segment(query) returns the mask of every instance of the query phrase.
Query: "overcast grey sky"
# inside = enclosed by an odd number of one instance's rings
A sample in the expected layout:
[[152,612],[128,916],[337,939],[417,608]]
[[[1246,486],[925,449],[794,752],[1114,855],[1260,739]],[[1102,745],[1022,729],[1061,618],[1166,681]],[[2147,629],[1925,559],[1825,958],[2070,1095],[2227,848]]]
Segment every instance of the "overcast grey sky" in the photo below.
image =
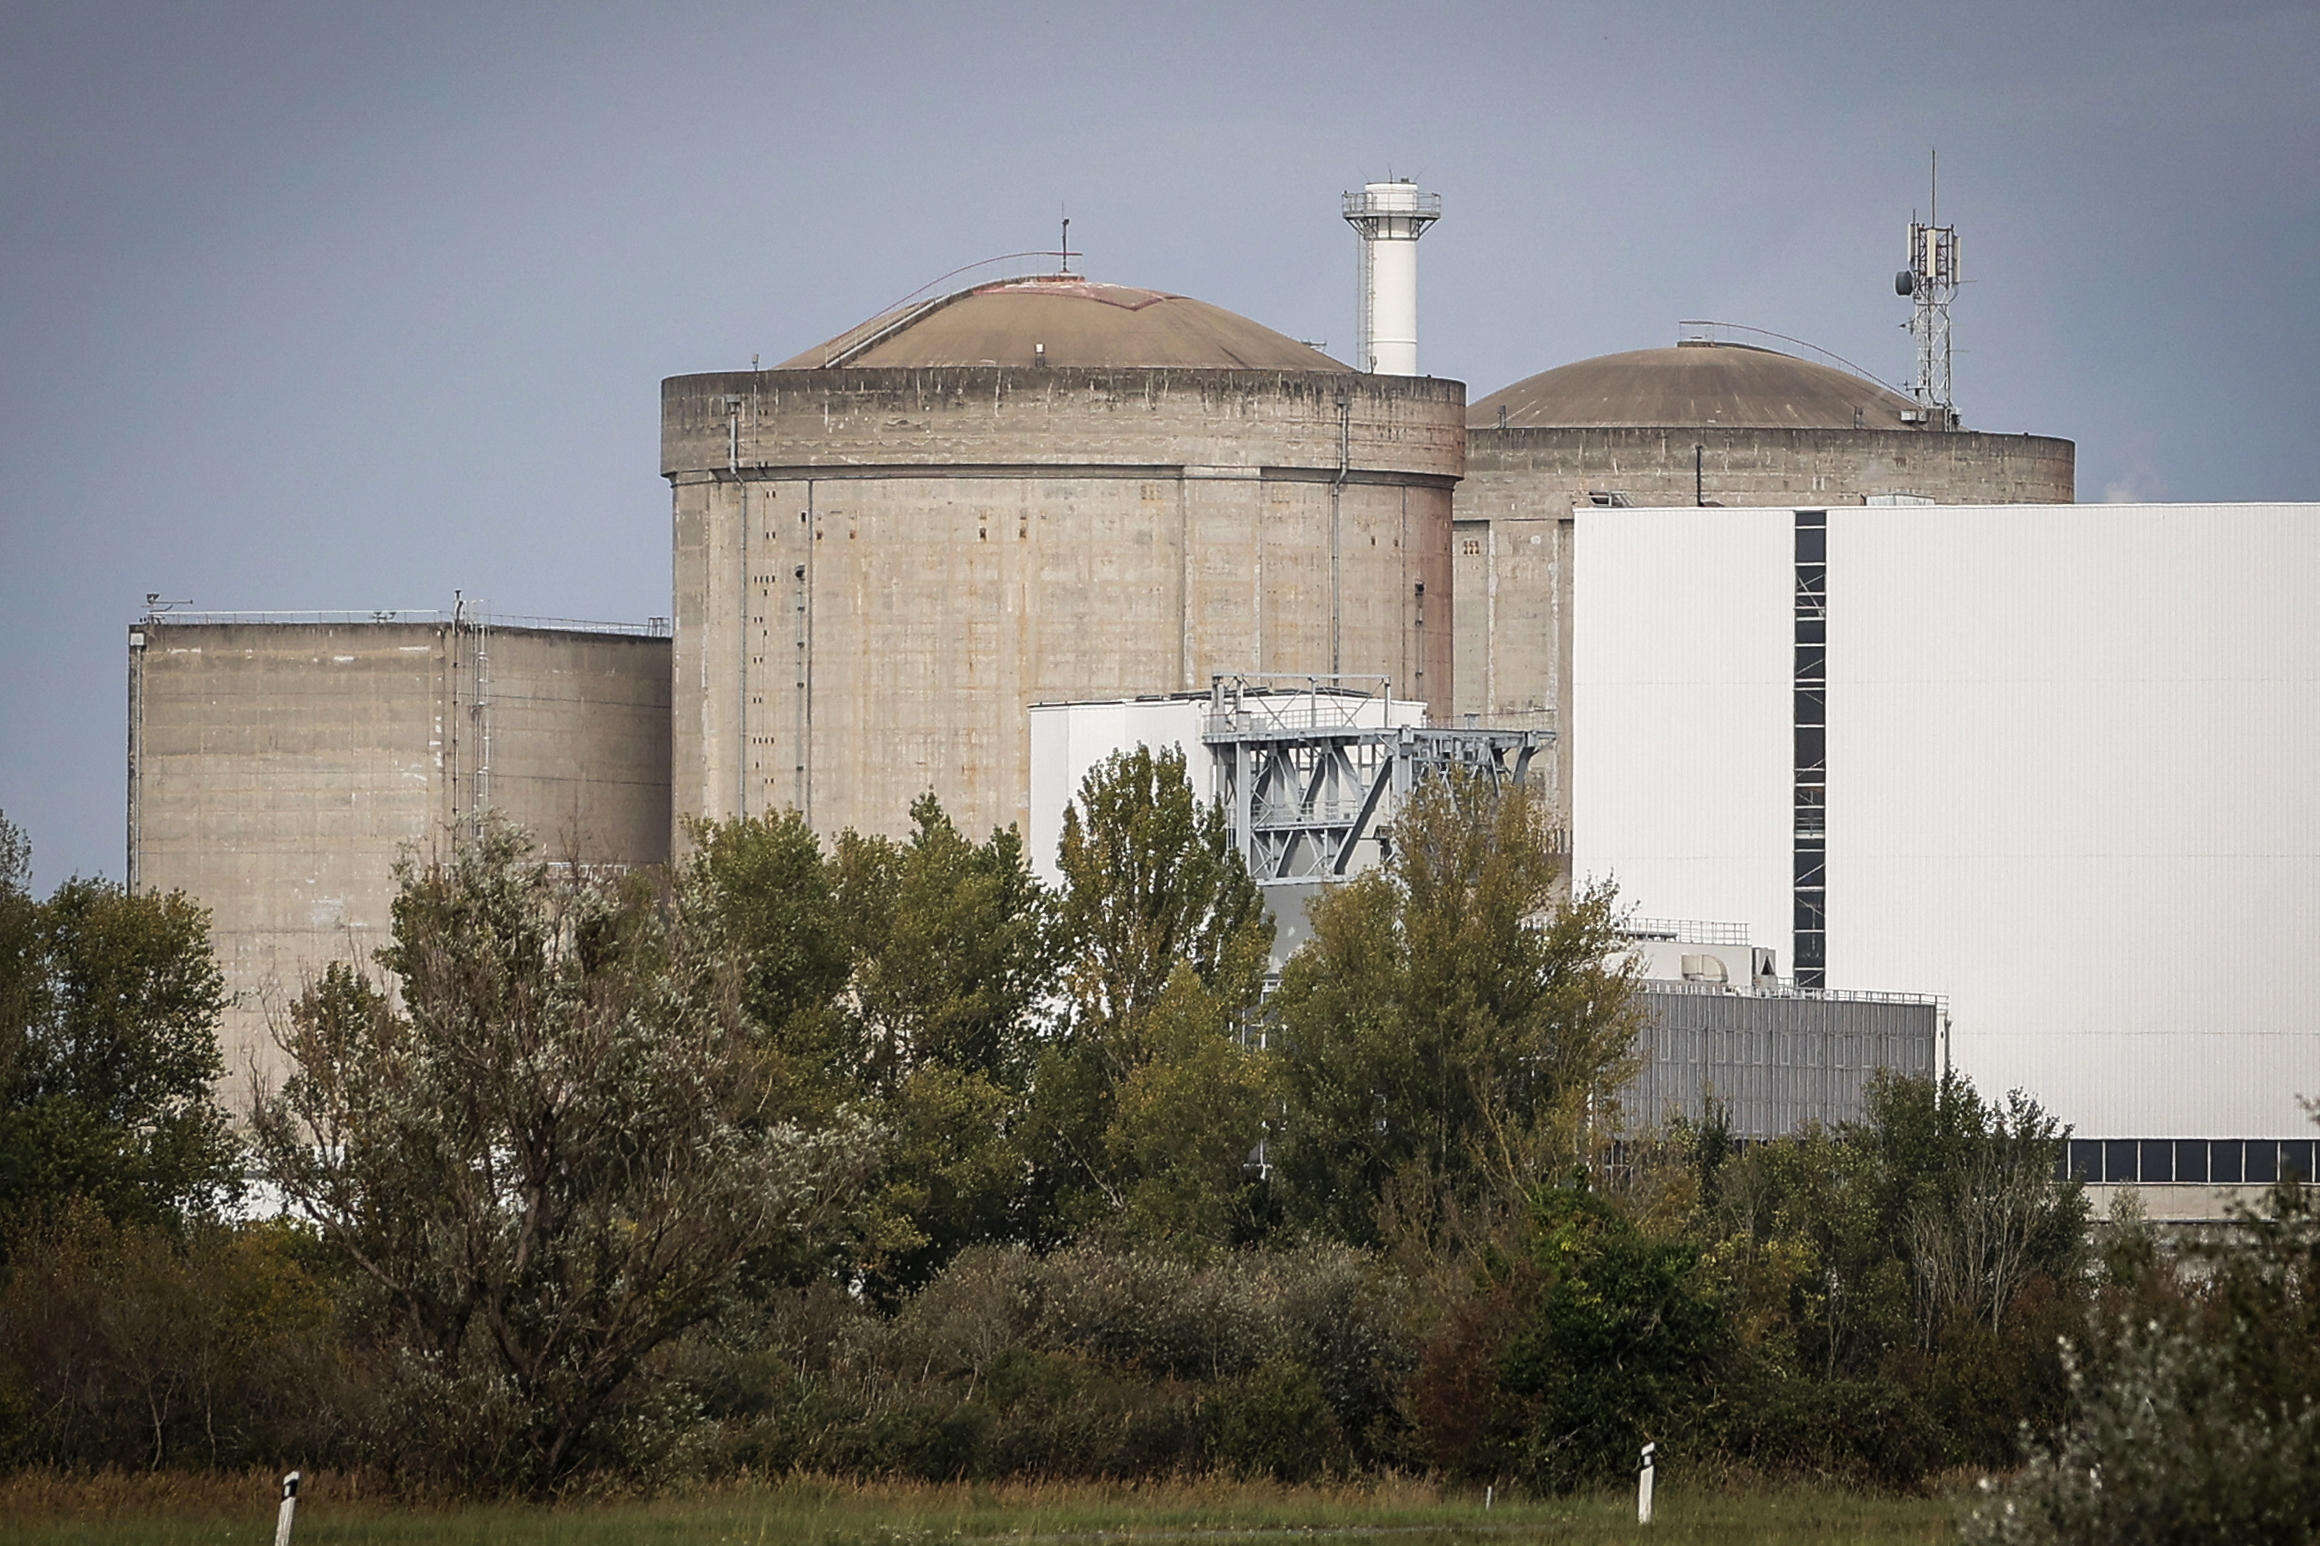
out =
[[1958,401],[1969,427],[2076,438],[2081,498],[2320,499],[2311,446],[2320,328],[2320,8],[2311,4],[1303,6],[137,5],[8,1],[0,12],[0,802],[34,839],[39,881],[122,868],[125,630],[149,589],[214,609],[442,607],[456,586],[508,613],[635,619],[668,612],[668,494],[656,472],[658,379],[787,357],[963,262],[1052,242],[1059,204],[1094,276],[1190,293],[1348,352],[1355,256],[1336,195],[1390,168],[1441,191],[1447,214],[1422,247],[1422,363],[1481,395],[1531,372],[1598,352],[1671,343],[1679,318],[1740,321],[1813,340],[1892,380],[1909,370],[1892,273],[1936,143],[1971,282],[1956,307]]

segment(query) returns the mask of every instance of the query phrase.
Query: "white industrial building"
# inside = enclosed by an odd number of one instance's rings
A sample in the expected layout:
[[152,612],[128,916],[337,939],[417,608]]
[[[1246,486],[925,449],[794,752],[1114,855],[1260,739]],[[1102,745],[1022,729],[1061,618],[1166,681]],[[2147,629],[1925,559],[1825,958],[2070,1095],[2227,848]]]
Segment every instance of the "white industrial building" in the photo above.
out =
[[[1453,768],[1492,780],[1541,779],[1554,738],[1541,730],[1429,725],[1424,703],[1393,697],[1385,679],[1219,676],[1206,693],[1033,706],[1030,712],[1030,854],[1043,879],[1061,881],[1056,856],[1066,811],[1088,773],[1111,755],[1141,747],[1182,755],[1193,797],[1218,808],[1275,921],[1274,970],[1309,938],[1307,910],[1317,891],[1381,862],[1395,810],[1419,780]],[[1635,918],[1628,921],[1629,953],[1641,980],[1641,1067],[1616,1099],[1629,1132],[1648,1132],[1677,1117],[1700,1119],[1716,1102],[1737,1137],[1760,1139],[1863,1115],[1869,1082],[1880,1070],[1925,1075],[1935,1071],[1941,1007],[1930,996],[1803,991],[1778,975],[1777,951],[1749,944],[1744,927]]]
[[2256,1182],[2286,1162],[2310,1172],[2312,1123],[2302,1103],[2320,1084],[2320,504],[1838,507],[1829,509],[1579,508],[1573,514],[1571,796],[1575,871],[1614,879],[1639,913],[1725,918],[1780,946],[1802,982],[1843,991],[1903,987],[1946,996],[1954,1063],[1988,1093],[2021,1087],[2077,1130],[2072,1166],[2089,1180]]

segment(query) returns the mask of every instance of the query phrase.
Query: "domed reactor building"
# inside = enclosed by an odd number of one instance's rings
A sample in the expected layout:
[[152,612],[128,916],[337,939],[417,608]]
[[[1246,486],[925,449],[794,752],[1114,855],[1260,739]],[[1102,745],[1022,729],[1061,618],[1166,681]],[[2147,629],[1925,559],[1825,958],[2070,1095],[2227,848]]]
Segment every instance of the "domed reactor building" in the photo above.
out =
[[1313,348],[1202,301],[1063,274],[986,283],[881,315],[770,370],[676,376],[663,383],[663,469],[674,489],[674,806],[680,816],[731,817],[794,806],[820,831],[897,832],[914,798],[931,789],[968,831],[1027,821],[1030,704],[1203,690],[1217,673],[1368,674],[1408,697],[1450,694],[1452,495],[1466,453],[1465,387],[1456,381],[1354,372]]
[[[1809,507],[1940,503],[1965,505],[2067,503],[2074,499],[2074,446],[2067,439],[1964,431],[1941,399],[1919,400],[1846,369],[1751,345],[1690,336],[1675,346],[1610,354],[1544,371],[1489,395],[1470,409],[1467,464],[1455,508],[1456,711],[1488,723],[1561,729],[1568,726],[1574,507],[1720,506]],[[1568,789],[1569,736],[1558,738],[1558,791]]]

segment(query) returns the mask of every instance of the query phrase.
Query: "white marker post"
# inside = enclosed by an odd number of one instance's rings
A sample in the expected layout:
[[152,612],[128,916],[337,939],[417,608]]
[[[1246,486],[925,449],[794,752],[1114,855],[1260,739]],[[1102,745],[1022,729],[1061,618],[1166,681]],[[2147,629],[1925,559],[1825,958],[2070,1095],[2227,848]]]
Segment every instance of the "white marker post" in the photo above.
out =
[[294,1470],[283,1479],[275,1546],[290,1546],[295,1511],[301,1477],[301,1473]]
[[1654,1468],[1655,1443],[1647,1443],[1642,1449],[1638,1488],[1638,1521],[1640,1525],[1650,1525],[1653,1515]]

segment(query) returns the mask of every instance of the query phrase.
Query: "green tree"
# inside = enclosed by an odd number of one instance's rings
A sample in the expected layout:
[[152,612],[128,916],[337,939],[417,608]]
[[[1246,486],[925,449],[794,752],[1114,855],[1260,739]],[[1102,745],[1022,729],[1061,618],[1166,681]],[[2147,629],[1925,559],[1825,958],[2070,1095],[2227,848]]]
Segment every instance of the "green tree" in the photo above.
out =
[[2034,1276],[2060,1281],[2078,1275],[2089,1214],[2080,1184],[2063,1176],[2069,1131],[2028,1096],[2016,1090],[1997,1100],[1983,1098],[1968,1079],[1950,1072],[1932,1081],[1883,1073],[1870,1083],[1863,1137],[1876,1149],[1884,1179],[1877,1212],[1898,1232],[1896,1251],[1909,1265],[1915,1291],[1913,1308],[1920,1346],[1931,1348],[1945,1330],[1964,1320],[2000,1330],[2016,1299]]
[[[2090,1289],[2082,1272],[2085,1208],[2077,1186],[2058,1177],[2067,1134],[2026,1097],[1985,1100],[1966,1079],[1881,1076],[1871,1082],[1864,1119],[1753,1146],[1706,1165],[1698,1226],[1707,1272],[1718,1282],[1742,1348],[1740,1424],[1724,1436],[1761,1465],[1829,1465],[1902,1485],[1943,1464],[2002,1464],[2014,1454],[2020,1424],[2050,1422],[2068,1399],[2055,1338],[2075,1328]],[[1839,1409],[1855,1415],[1839,1425],[1824,1416]]]
[[875,1299],[886,1303],[929,1282],[964,1248],[1008,1242],[1018,1236],[1029,1167],[1019,1138],[1024,1096],[981,1073],[931,1061],[914,1069],[868,1106],[887,1136],[864,1202],[865,1226],[856,1261],[865,1287]]
[[858,1260],[865,1286],[882,1301],[923,1284],[964,1247],[1013,1239],[1020,1229],[1028,1166],[1019,1138],[1028,1079],[1060,961],[1053,894],[1030,873],[1017,832],[1000,827],[979,844],[964,836],[930,793],[912,804],[910,832],[900,841],[848,832],[840,837],[831,865],[839,915],[854,961],[844,1007],[862,1060],[855,1072],[868,1105],[891,1136],[865,1205],[869,1228]]
[[853,967],[854,949],[845,927],[838,886],[817,838],[797,812],[786,810],[719,822],[696,821],[687,828],[692,850],[683,867],[686,893],[696,903],[694,922],[714,929],[716,950],[735,969],[741,1008],[755,1028],[758,1046],[783,1092],[783,1109],[830,1118],[853,1093],[855,1075],[863,1054],[841,1001]]
[[336,1451],[351,1403],[330,1289],[301,1261],[303,1243],[284,1222],[229,1224],[205,1220],[178,1231],[151,1224],[114,1224],[84,1201],[23,1236],[0,1297],[0,1460],[70,1468],[145,1468],[191,1464],[236,1468],[280,1461],[311,1463]]
[[[1100,1221],[1117,1230],[1135,1192],[1135,1228],[1212,1237],[1245,1212],[1241,1160],[1262,1136],[1258,1075],[1237,1040],[1262,994],[1274,929],[1265,904],[1229,836],[1221,811],[1194,798],[1181,752],[1138,749],[1113,755],[1089,772],[1066,816],[1058,856],[1065,883],[1059,911],[1067,950],[1065,1022],[1040,1058],[1026,1129],[1045,1232],[1052,1237]],[[1209,1076],[1222,1080],[1205,1110],[1194,1091]]]
[[21,830],[0,813],[0,1092],[14,1093],[25,1042],[46,998],[40,947],[40,907],[30,890],[30,846]]
[[1611,1204],[1583,1187],[1544,1189],[1537,1195],[1519,1285],[1528,1312],[1511,1341],[1502,1364],[1506,1389],[1527,1411],[1518,1462],[1534,1483],[1556,1490],[1611,1481],[1631,1471],[1642,1442],[1663,1439],[1696,1422],[1726,1357],[1729,1329],[1689,1243],[1651,1238]]
[[854,946],[853,1005],[875,1082],[891,1083],[930,1063],[1020,1089],[1042,1001],[1053,992],[1061,955],[1053,897],[1032,874],[1015,830],[1000,828],[979,845],[963,836],[931,793],[913,802],[910,835],[900,842],[848,833],[840,840],[838,889]]
[[1139,747],[1107,758],[1088,773],[1065,816],[1057,861],[1065,879],[1061,919],[1073,958],[1068,978],[1077,1029],[1098,1035],[1122,1072],[1137,1059],[1140,1016],[1157,1000],[1181,961],[1205,984],[1237,1002],[1253,1003],[1262,983],[1274,931],[1261,896],[1232,842],[1221,808],[1194,798],[1182,752]]
[[1609,887],[1591,889],[1568,901],[1542,802],[1522,784],[1499,788],[1456,776],[1424,782],[1396,816],[1386,863],[1322,895],[1310,909],[1311,937],[1286,966],[1276,1000],[1286,1112],[1280,1160],[1293,1215],[1354,1244],[1377,1244],[1396,1231],[1439,1242],[1495,1212],[1519,1209],[1535,1182],[1579,1159],[1590,1110],[1607,1100],[1629,1071],[1637,1022],[1631,973],[1610,963],[1620,944]]
[[2076,1347],[2065,1350],[2073,1413],[2049,1439],[2033,1447],[2025,1467],[2000,1481],[1985,1477],[1959,1532],[1965,1541],[1993,1546],[2103,1546],[2127,1541],[2158,1546],[2203,1546],[2224,1541],[2247,1546],[2307,1546],[2320,1536],[2320,1402],[2307,1399],[2287,1407],[2259,1398],[2234,1368],[2257,1345],[2246,1327],[2221,1339],[2191,1327],[2154,1321],[2124,1326],[2109,1355],[2093,1368]]
[[1243,1040],[1244,1008],[1203,983],[1188,965],[1180,964],[1145,1019],[1144,1057],[1118,1085],[1104,1142],[1106,1184],[1117,1197],[1117,1232],[1130,1241],[1185,1250],[1244,1243],[1255,1235],[1263,1219],[1263,1197],[1252,1155],[1273,1113],[1269,1057]]
[[444,865],[403,866],[391,944],[379,959],[401,981],[401,1010],[355,969],[336,966],[297,1004],[284,1044],[297,1069],[279,1091],[261,1095],[254,1120],[264,1173],[338,1260],[370,1286],[375,1332],[399,1355],[408,1451],[544,1488],[587,1462],[608,1418],[650,1387],[652,1354],[729,1301],[753,1252],[825,1234],[864,1144],[845,1126],[805,1132],[782,1103],[796,1094],[744,1003],[749,985],[723,956],[715,902],[695,883],[660,896],[644,879],[558,871],[536,861],[518,833],[493,826]]
[[224,1071],[215,1033],[227,997],[210,948],[207,912],[181,893],[135,893],[102,880],[69,879],[45,902],[34,900],[26,887],[27,851],[20,832],[0,818],[0,1233],[49,1216],[72,1199],[86,1199],[112,1221],[178,1225],[211,1214],[239,1189],[240,1150],[212,1088]]
[[1967,1541],[2062,1546],[2113,1541],[2307,1543],[2320,1538],[2320,1190],[2284,1176],[2255,1207],[2239,1208],[2233,1228],[2189,1247],[2181,1273],[2155,1252],[2130,1250],[2112,1263],[2159,1280],[2136,1285],[2132,1314],[2095,1325],[2066,1349],[2068,1412],[2033,1444],[2025,1466],[2000,1480],[1986,1479],[1962,1532]]

